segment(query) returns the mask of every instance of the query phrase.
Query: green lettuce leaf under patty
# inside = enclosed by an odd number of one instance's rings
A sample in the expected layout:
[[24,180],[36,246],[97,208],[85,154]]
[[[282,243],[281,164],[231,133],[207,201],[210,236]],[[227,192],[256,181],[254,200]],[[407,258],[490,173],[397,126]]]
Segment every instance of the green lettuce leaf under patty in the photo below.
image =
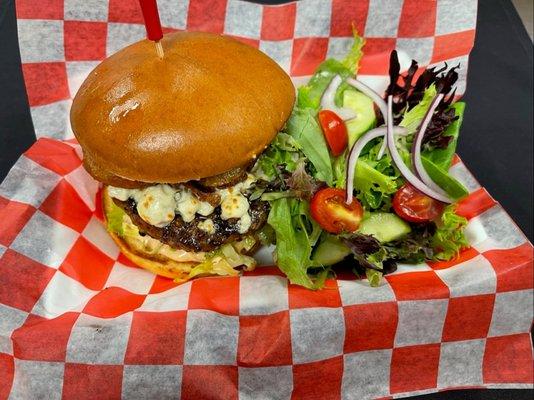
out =
[[112,209],[108,212],[106,216],[107,220],[107,229],[111,232],[115,233],[120,236],[124,235],[123,234],[123,219],[125,212],[119,207],[114,204]]
[[256,262],[252,257],[239,253],[232,244],[225,244],[218,249],[207,254],[205,261],[192,268],[188,277],[190,279],[199,276],[219,275],[222,276],[238,276],[239,272],[238,267],[243,267],[247,270],[255,268]]

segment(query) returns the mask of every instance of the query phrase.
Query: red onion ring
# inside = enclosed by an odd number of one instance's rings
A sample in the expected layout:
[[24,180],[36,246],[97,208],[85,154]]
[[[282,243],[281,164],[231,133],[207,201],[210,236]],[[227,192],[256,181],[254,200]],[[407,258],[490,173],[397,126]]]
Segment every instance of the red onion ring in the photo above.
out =
[[[385,135],[387,128],[384,126],[376,128],[369,131],[356,141],[350,150],[346,172],[346,204],[350,204],[353,200],[354,180],[355,170],[359,156],[364,147],[372,140]],[[407,134],[407,130],[402,127],[394,127],[394,133],[401,135]]]
[[330,110],[336,113],[342,120],[346,121],[352,119],[356,117],[356,113],[352,110],[348,108],[344,107],[338,107],[335,103],[335,97],[337,90],[342,82],[342,78],[338,75],[335,75],[331,81],[323,94],[321,98],[321,108]]
[[415,135],[411,153],[412,161],[416,175],[429,187],[439,193],[446,195],[445,191],[435,183],[426,171],[422,163],[421,154],[422,143],[424,136],[424,134],[431,120],[435,110],[444,97],[444,93],[439,93],[432,101],[428,110],[424,117],[422,122]]
[[447,196],[437,192],[429,187],[423,182],[406,166],[399,153],[396,147],[396,144],[394,138],[392,104],[392,96],[388,95],[387,112],[387,130],[388,148],[393,161],[396,166],[407,181],[420,191],[428,196],[445,203],[453,203],[453,201]]
[[[387,122],[387,106],[385,102],[381,96],[375,91],[371,88],[362,82],[356,79],[351,78],[347,78],[346,81],[349,84],[359,90],[364,94],[373,100],[373,101],[378,107],[382,115],[385,122]],[[381,159],[384,154],[387,146],[387,139],[384,135],[384,140],[382,145],[377,155],[377,159]]]

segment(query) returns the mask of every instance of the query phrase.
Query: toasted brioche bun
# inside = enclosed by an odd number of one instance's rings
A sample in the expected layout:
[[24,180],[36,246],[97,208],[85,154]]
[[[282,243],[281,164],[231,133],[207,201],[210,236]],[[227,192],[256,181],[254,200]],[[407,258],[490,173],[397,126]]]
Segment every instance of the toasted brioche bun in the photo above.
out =
[[290,78],[274,61],[260,51],[228,37],[205,33],[179,32],[165,35],[161,42],[165,53],[162,59],[158,58],[153,41],[144,40],[130,45],[105,60],[90,73],[73,100],[70,117],[74,133],[83,149],[86,169],[98,180],[111,185],[125,187],[137,187],[142,183],[177,183],[213,176],[244,165],[261,153],[284,125],[293,107],[295,92]]
[[[134,263],[139,266],[150,271],[155,274],[181,281],[187,280],[188,275],[192,268],[198,264],[198,262],[178,262],[160,253],[154,254],[146,252],[139,244],[134,241],[122,238],[108,229],[108,232],[123,254]],[[109,195],[106,188],[102,192],[102,202],[104,214],[107,223],[107,214],[110,212],[113,200]]]

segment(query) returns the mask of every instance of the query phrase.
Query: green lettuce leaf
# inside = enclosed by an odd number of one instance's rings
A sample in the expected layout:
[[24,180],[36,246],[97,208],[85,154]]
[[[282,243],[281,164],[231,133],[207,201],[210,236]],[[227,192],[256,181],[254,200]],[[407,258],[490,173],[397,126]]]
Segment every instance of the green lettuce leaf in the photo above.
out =
[[356,30],[353,28],[353,43],[351,48],[349,52],[346,56],[341,62],[353,75],[357,74],[359,67],[359,63],[363,55],[362,49],[365,44],[365,39],[359,36]]
[[123,228],[123,219],[125,212],[112,201],[110,201],[110,207],[109,212],[108,210],[106,214],[107,224],[107,229],[111,232],[115,233],[119,236],[123,236],[124,233]]
[[331,271],[332,270],[328,267],[324,268],[320,268],[315,276],[314,281],[314,285],[313,289],[320,289],[324,287],[325,283],[325,282]]
[[275,260],[278,266],[286,275],[291,283],[303,286],[313,290],[323,288],[325,279],[330,271],[330,268],[316,268],[311,259],[312,249],[319,241],[322,235],[322,229],[311,217],[309,211],[309,203],[303,200],[282,198],[271,202],[271,209],[268,219],[268,224],[273,228],[276,238]]
[[363,206],[367,209],[378,209],[384,206],[387,208],[390,203],[392,195],[397,191],[397,183],[395,177],[388,176],[381,173],[372,167],[366,159],[360,158],[355,169],[354,186],[357,191],[357,198],[361,201]]
[[450,124],[442,135],[447,136],[452,136],[452,139],[446,148],[442,149],[436,148],[437,149],[423,151],[422,153],[426,158],[444,171],[448,171],[451,165],[453,157],[456,151],[457,143],[461,125],[462,125],[465,106],[465,102],[456,102],[450,106],[455,110],[455,115],[459,118]]
[[300,149],[313,165],[315,169],[314,177],[325,182],[330,186],[333,186],[333,174],[330,156],[325,138],[312,110],[308,109],[295,109],[287,123],[287,132],[295,141]]
[[301,226],[308,232],[308,236],[310,244],[312,247],[316,245],[320,238],[323,231],[319,224],[311,217],[310,210],[310,205],[308,201],[298,201],[298,214],[300,221]]
[[[465,102],[457,102],[449,106],[454,110],[455,116],[459,118],[452,122],[443,133],[444,136],[451,136],[452,139],[446,148],[440,149],[441,148],[427,149],[423,148],[422,154],[429,160],[444,171],[448,171],[451,165],[452,160],[456,150],[458,137],[463,118],[465,107]],[[417,129],[422,121],[433,99],[437,94],[435,86],[431,85],[424,93],[423,98],[418,104],[405,113],[402,120],[399,125],[407,128],[410,133],[414,133]]]
[[[369,153],[365,156],[361,156],[369,165],[382,174],[387,176],[396,178],[400,177],[400,173],[394,165],[391,157],[388,151],[378,160],[378,153],[382,146],[383,142],[383,138],[378,138],[369,150]],[[405,144],[401,143],[400,142],[399,151],[404,151]],[[405,138],[401,138],[396,139],[399,141]]]
[[[344,78],[357,74],[360,60],[363,54],[362,49],[365,43],[364,39],[358,35],[354,29],[354,40],[351,49],[345,58],[341,61],[333,59],[328,59],[321,63],[307,84],[298,88],[297,103],[297,108],[310,108],[316,110],[319,108],[322,95],[332,79],[335,75],[339,75]],[[343,85],[338,90],[336,97],[336,103],[339,102],[341,93],[347,86]]]
[[382,279],[383,273],[374,269],[366,269],[365,272],[367,278],[371,287],[377,287],[379,286]]
[[276,177],[280,173],[279,166],[283,167],[288,171],[294,171],[300,156],[299,153],[299,145],[291,136],[281,131],[275,138],[267,150],[262,154],[257,163],[257,167],[260,168],[262,173],[270,180]]
[[422,121],[425,115],[429,108],[432,101],[437,93],[435,86],[431,85],[424,93],[423,98],[420,102],[405,113],[399,125],[406,128],[409,133],[414,133],[417,129]]
[[433,181],[440,187],[450,196],[455,200],[458,200],[462,198],[467,196],[469,193],[465,186],[449,174],[443,170],[438,166],[424,156],[422,156],[422,163],[424,168]]
[[437,229],[431,241],[434,252],[434,259],[447,261],[457,256],[460,250],[469,246],[464,230],[468,222],[467,219],[456,214],[454,205],[448,205],[445,209],[442,215],[441,219],[437,225]]
[[347,150],[344,153],[334,159],[333,165],[334,185],[337,188],[345,188],[346,182],[346,172]]
[[190,272],[188,277],[189,279],[200,276],[212,275],[229,276],[238,276],[240,271],[235,268],[243,266],[248,270],[253,268],[256,264],[254,258],[242,254],[237,251],[232,244],[227,244],[208,254],[206,260],[194,267]]
[[307,231],[300,217],[299,204],[299,200],[283,198],[271,202],[271,209],[268,218],[268,224],[274,229],[276,236],[276,245],[275,256],[277,265],[286,275],[291,283],[300,285],[309,288],[314,288],[314,283],[307,273],[308,266],[312,264],[310,260],[312,249]]
[[328,59],[321,64],[307,84],[302,86],[297,89],[297,107],[302,109],[309,108],[316,110],[319,108],[322,95],[335,75],[339,75],[343,78],[345,78],[352,75],[350,70],[338,60]]

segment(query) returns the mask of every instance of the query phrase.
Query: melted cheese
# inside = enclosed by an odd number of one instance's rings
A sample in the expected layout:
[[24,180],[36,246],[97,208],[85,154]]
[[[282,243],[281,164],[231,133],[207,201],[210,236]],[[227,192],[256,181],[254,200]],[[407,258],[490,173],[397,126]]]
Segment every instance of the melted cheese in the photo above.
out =
[[[160,184],[141,189],[127,189],[109,186],[107,191],[111,197],[124,201],[131,198],[136,201],[138,214],[145,221],[157,227],[163,227],[169,224],[175,218],[175,214],[179,214],[184,222],[192,222],[197,215],[208,216],[214,212],[215,208],[210,203],[201,201],[188,189],[181,187],[177,189],[165,184]],[[238,218],[239,232],[243,234],[250,228],[252,221],[249,211],[250,205],[247,198],[244,194],[254,183],[257,179],[251,174],[247,174],[247,178],[233,187],[217,190],[221,198],[221,219],[226,220],[232,218]],[[215,233],[215,228],[211,219],[207,219],[198,223],[198,227],[209,233]]]
[[197,212],[199,214],[203,216],[207,216],[213,213],[214,209],[215,209],[210,203],[206,202],[201,202],[200,206]]
[[207,220],[201,221],[197,224],[198,228],[208,233],[208,234],[212,234],[215,233],[215,226],[213,220],[208,218]]
[[127,189],[110,186],[108,188],[108,194],[112,197],[122,201],[125,201],[129,199],[132,194],[132,198],[134,190]]
[[140,217],[150,224],[159,227],[163,227],[169,224],[175,217],[176,202],[174,198],[174,191],[172,187],[168,185],[155,185],[144,189],[134,197],[137,203],[137,210]]
[[225,189],[217,190],[221,197],[221,219],[226,220],[232,218],[238,218],[238,231],[242,234],[247,232],[251,226],[252,220],[250,214],[248,213],[250,206],[247,198],[242,194],[253,185],[256,179],[252,174],[247,174],[246,180],[235,185],[235,186]]
[[210,214],[214,211],[214,207],[209,203],[201,201],[197,198],[187,189],[183,189],[183,190],[176,192],[175,196],[176,202],[176,212],[180,214],[182,218],[185,222],[190,222],[194,220],[197,213],[201,215],[206,216]]
[[238,191],[232,188],[220,190],[221,198],[221,219],[226,220],[232,218],[240,218],[248,212],[249,208],[249,203],[246,197]]
[[195,217],[196,213],[200,207],[200,201],[189,192],[185,190],[181,192],[177,192],[175,196],[176,202],[176,211],[181,215],[182,219],[186,222],[191,222]]
[[252,219],[250,215],[247,213],[240,218],[240,219],[238,223],[239,233],[242,234],[248,231],[252,223]]
[[147,187],[143,189],[126,189],[109,186],[108,191],[109,195],[122,201],[127,201],[130,197],[136,201],[138,214],[143,220],[152,225],[159,227],[163,227],[167,225],[174,219],[176,203],[174,197],[174,190],[171,186],[162,184]]

